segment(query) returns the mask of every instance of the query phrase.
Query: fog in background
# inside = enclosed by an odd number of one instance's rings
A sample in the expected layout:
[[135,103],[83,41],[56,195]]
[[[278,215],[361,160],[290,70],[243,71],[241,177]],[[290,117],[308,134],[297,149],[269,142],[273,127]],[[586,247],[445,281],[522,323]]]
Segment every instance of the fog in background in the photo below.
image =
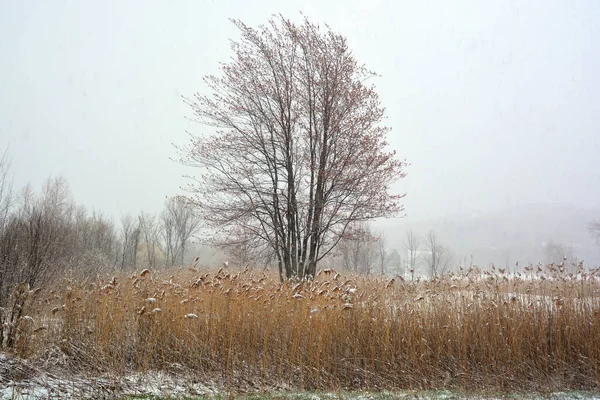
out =
[[181,98],[206,90],[201,77],[215,72],[231,55],[228,41],[239,37],[229,18],[236,18],[256,27],[277,12],[298,21],[305,15],[314,22],[325,23],[346,36],[356,58],[381,75],[375,82],[392,128],[389,145],[412,164],[396,189],[405,193],[406,218],[375,222],[374,227],[386,233],[389,245],[402,250],[405,230],[414,229],[420,236],[433,228],[454,255],[456,263],[473,255],[476,263],[541,262],[547,242],[564,243],[589,264],[600,264],[600,252],[586,228],[591,220],[600,218],[600,76],[600,3],[592,1],[464,2],[346,1],[271,1],[142,1],[31,2],[0,1],[0,150],[8,149],[16,188],[29,182],[38,189],[49,176],[64,175],[77,202],[115,216],[116,221],[122,213],[159,212],[166,197],[180,193],[184,175],[197,173],[173,161],[178,155],[172,144],[186,144],[186,130],[199,135],[206,129],[183,118],[192,114]]

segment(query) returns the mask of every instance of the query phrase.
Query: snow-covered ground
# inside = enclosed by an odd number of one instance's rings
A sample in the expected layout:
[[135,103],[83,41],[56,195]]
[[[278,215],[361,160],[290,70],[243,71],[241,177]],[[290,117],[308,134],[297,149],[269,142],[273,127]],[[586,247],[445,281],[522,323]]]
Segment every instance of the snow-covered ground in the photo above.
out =
[[155,396],[176,397],[185,396],[214,397],[220,394],[216,384],[209,382],[200,383],[192,378],[185,376],[169,375],[162,372],[148,372],[144,374],[131,374],[124,377],[90,377],[81,375],[64,373],[56,374],[45,372],[27,363],[4,354],[0,353],[0,400],[11,399],[79,399],[83,398],[96,399],[109,399],[130,396],[140,397],[147,396]]
[[[148,372],[144,374],[132,374],[125,377],[89,377],[74,375],[60,377],[40,370],[25,363],[0,353],[0,400],[17,399],[29,400],[40,399],[122,399],[129,398],[155,400],[162,398],[168,399],[181,398],[192,399],[229,397],[231,393],[219,388],[215,382],[199,382],[184,374],[180,375],[169,375],[162,372]],[[530,393],[524,393],[489,395],[465,394],[447,391],[427,392],[406,391],[402,392],[341,392],[321,393],[295,392],[290,388],[282,385],[265,395],[253,395],[241,394],[236,397],[255,399],[269,398],[274,399],[319,400],[349,399],[356,400],[421,399],[443,400],[462,399],[499,399],[513,398],[517,399],[600,400],[600,392]]]
[[150,372],[143,375],[133,375],[116,379],[104,378],[86,378],[82,377],[62,378],[52,377],[47,375],[21,381],[6,381],[0,384],[0,400],[11,399],[80,399],[85,398],[94,399],[134,397],[139,398],[159,396],[170,398],[198,396],[199,397],[215,397],[219,395],[219,391],[203,383],[188,381],[172,376],[168,376],[160,372]]
[[[268,399],[317,400],[335,400],[339,399],[358,400],[389,400],[393,399],[430,400],[453,400],[463,399],[486,400],[501,400],[509,398],[513,399],[536,400],[600,400],[600,393],[586,392],[561,392],[540,394],[530,393],[517,393],[502,395],[488,395],[466,394],[445,391],[435,392],[420,392],[408,391],[406,392],[377,392],[373,393],[367,392],[341,393],[310,393],[276,392],[259,395],[239,394],[236,398],[253,399]],[[59,392],[50,391],[46,388],[34,388],[14,390],[10,388],[0,389],[0,399],[30,400],[45,399],[80,399],[84,398],[95,399],[124,399],[151,400],[184,398],[189,400],[213,398],[217,399],[228,397],[229,393],[205,393],[201,394],[184,391],[162,391],[156,392],[151,389],[152,393],[140,393],[126,392],[119,394],[114,392],[100,391],[73,392],[63,391]]]

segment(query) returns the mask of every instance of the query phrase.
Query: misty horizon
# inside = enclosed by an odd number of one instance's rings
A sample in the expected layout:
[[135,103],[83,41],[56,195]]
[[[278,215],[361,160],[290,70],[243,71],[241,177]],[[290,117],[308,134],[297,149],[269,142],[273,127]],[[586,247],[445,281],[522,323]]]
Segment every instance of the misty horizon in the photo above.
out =
[[[77,203],[118,218],[126,213],[159,213],[166,198],[184,193],[185,177],[199,172],[178,163],[177,146],[187,145],[187,131],[198,136],[210,130],[188,120],[193,113],[181,98],[208,91],[201,78],[219,72],[219,64],[231,58],[230,41],[240,35],[228,18],[238,18],[250,26],[264,25],[273,13],[298,21],[303,15],[344,35],[357,60],[381,75],[374,80],[390,125],[389,148],[411,164],[394,189],[403,193],[406,217],[374,222],[374,228],[384,230],[388,236],[402,238],[406,229],[418,229],[421,235],[447,221],[460,225],[476,216],[505,215],[530,207],[576,210],[590,220],[600,218],[600,132],[600,104],[598,100],[600,52],[594,42],[599,37],[600,5],[588,1],[569,5],[559,2],[512,4],[503,2],[438,4],[433,9],[417,2],[402,4],[383,1],[323,2],[307,1],[293,5],[267,0],[258,7],[236,0],[228,3],[105,3],[3,3],[0,15],[0,92],[0,150],[7,150],[15,189],[30,183],[37,191],[49,176],[64,176]],[[566,233],[548,232],[548,239],[582,244],[594,264],[600,257],[587,228],[578,220]],[[444,239],[463,256],[472,238],[466,236],[454,244],[451,228]],[[490,233],[489,247],[502,241]]]

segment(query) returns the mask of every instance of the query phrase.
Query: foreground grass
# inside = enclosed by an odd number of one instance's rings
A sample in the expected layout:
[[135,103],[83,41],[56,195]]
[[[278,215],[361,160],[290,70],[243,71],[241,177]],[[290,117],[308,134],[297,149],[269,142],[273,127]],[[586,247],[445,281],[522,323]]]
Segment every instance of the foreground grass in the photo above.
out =
[[123,376],[135,372],[159,371],[211,382],[219,388],[258,392],[269,389],[334,391],[341,390],[452,390],[508,393],[515,391],[597,390],[600,386],[600,294],[596,273],[567,274],[550,265],[546,270],[526,270],[527,279],[494,271],[483,273],[476,270],[431,281],[418,282],[342,276],[327,269],[312,282],[280,284],[274,275],[222,270],[210,274],[191,269],[156,274],[146,270],[140,274],[82,280],[64,279],[56,289],[37,299],[30,307],[32,319],[25,319],[15,348],[21,357],[44,359],[56,348],[65,356],[68,369],[92,374]]
[[[421,392],[379,392],[371,393],[367,392],[363,393],[359,392],[350,393],[346,392],[330,393],[312,393],[308,392],[300,393],[269,394],[245,396],[223,396],[218,398],[240,399],[251,400],[335,400],[339,399],[348,400],[386,400],[405,399],[444,400],[467,399],[516,399],[531,400],[542,399],[565,400],[587,400],[600,399],[600,393],[596,392],[570,392],[548,393],[543,394],[539,393],[511,393],[499,394],[495,396],[475,393],[461,393],[446,391],[423,391]],[[150,396],[152,397],[127,397],[122,400],[169,400],[177,398]],[[205,397],[182,397],[177,399],[195,400],[206,399]]]

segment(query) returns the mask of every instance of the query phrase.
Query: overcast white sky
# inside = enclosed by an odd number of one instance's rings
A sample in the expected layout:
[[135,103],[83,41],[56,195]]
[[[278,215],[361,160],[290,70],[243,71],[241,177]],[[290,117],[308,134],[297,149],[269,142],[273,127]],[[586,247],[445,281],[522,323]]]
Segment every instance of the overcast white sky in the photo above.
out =
[[349,38],[349,44],[359,61],[383,76],[376,81],[392,129],[391,146],[412,164],[400,187],[407,192],[405,204],[410,218],[424,218],[462,211],[498,209],[508,204],[541,202],[593,207],[600,205],[600,2],[586,1],[341,1],[22,1],[0,0],[0,149],[9,148],[16,186],[31,182],[37,188],[50,175],[67,177],[76,202],[118,216],[123,212],[160,211],[165,197],[179,193],[183,174],[195,173],[169,159],[177,155],[171,143],[185,144],[187,128],[199,134],[204,127],[188,123],[183,117],[192,114],[179,97],[203,91],[202,76],[218,71],[218,64],[230,57],[229,39],[238,36],[228,18],[238,18],[253,26],[266,22],[273,12],[298,20],[301,12],[317,23],[326,23]]

